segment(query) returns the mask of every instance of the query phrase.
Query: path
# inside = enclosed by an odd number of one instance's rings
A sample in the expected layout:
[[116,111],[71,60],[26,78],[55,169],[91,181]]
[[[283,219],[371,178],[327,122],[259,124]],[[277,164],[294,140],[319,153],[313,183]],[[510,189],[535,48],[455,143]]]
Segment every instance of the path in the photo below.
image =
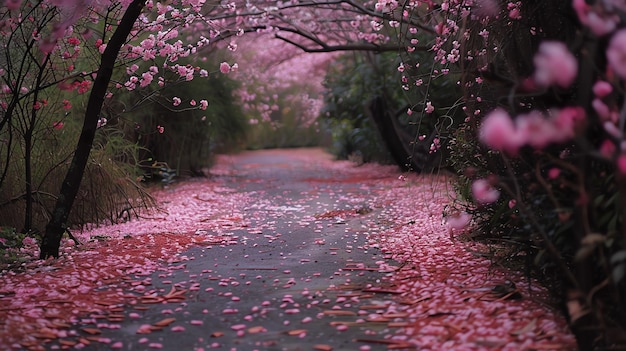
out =
[[[330,157],[316,149],[252,151],[220,158],[211,178],[172,185],[156,195],[169,212],[139,222],[92,230],[84,235],[106,239],[90,248],[75,251],[68,243],[66,260],[41,270],[64,276],[74,289],[52,299],[47,291],[27,291],[28,282],[16,280],[8,285],[34,294],[20,305],[37,301],[47,327],[36,330],[23,345],[36,350],[43,341],[47,349],[80,347],[86,350],[211,350],[351,350],[422,349],[476,350],[573,349],[572,339],[558,314],[528,299],[520,302],[489,294],[492,286],[516,275],[491,271],[487,260],[474,258],[460,242],[451,239],[441,224],[442,197],[432,190],[444,191],[442,180],[424,177],[402,182],[393,168],[371,165],[357,167],[345,162],[331,162]],[[63,309],[72,307],[77,314],[71,326],[61,322]],[[97,288],[79,293],[86,280],[92,281]],[[45,279],[45,272],[37,271],[30,278],[30,282]],[[392,265],[403,262],[402,270]],[[7,329],[14,326],[9,318]]]

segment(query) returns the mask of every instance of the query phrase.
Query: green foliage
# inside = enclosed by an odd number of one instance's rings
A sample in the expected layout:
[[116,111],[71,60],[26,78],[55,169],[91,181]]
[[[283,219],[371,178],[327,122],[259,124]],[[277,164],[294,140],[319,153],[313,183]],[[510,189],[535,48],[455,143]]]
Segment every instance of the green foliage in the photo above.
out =
[[323,117],[329,121],[328,126],[332,139],[332,145],[330,150],[338,159],[347,159],[352,155],[359,155],[364,162],[374,161],[383,162],[390,162],[390,157],[379,134],[368,115],[367,109],[371,100],[378,96],[385,96],[393,108],[399,108],[407,104],[399,93],[397,88],[399,76],[396,69],[398,62],[397,55],[392,53],[377,54],[363,53],[351,53],[340,56],[330,68],[325,80],[324,106],[321,112]]
[[79,224],[90,223],[116,223],[126,221],[137,215],[144,209],[154,207],[155,203],[140,183],[142,176],[142,171],[139,157],[142,150],[137,144],[130,141],[124,136],[123,132],[111,127],[103,127],[96,136],[90,159],[85,172],[75,206],[70,216],[71,223]]
[[[325,136],[323,130],[317,121],[311,123],[303,120],[302,113],[307,107],[302,105],[303,101],[299,100],[295,101],[287,99],[291,96],[284,94],[276,94],[275,104],[282,107],[275,110],[270,114],[271,121],[267,122],[261,122],[250,126],[246,135],[245,147],[249,149],[292,148],[318,146],[324,143]],[[304,87],[291,86],[290,94],[297,95],[292,92],[302,89],[304,93]],[[254,120],[258,121],[259,116],[248,116]],[[247,112],[248,115],[252,112]]]
[[360,127],[355,127],[354,121],[346,119],[340,120],[331,120],[329,129],[332,131],[332,143],[329,149],[332,154],[339,159],[349,159],[358,163],[367,162],[388,162],[389,156],[386,151],[375,127],[371,125],[371,121],[367,120],[362,123]]
[[30,255],[34,253],[34,249],[38,241],[28,234],[18,232],[12,227],[0,227],[0,268],[4,268],[5,265],[10,265],[31,259]]
[[0,264],[6,264],[4,263],[14,262],[17,258],[17,253],[20,247],[22,247],[22,242],[26,235],[21,233],[17,233],[13,227],[0,227]]
[[[202,174],[202,169],[210,165],[212,158],[216,152],[240,147],[248,129],[247,121],[240,108],[234,101],[233,93],[237,86],[236,82],[221,74],[216,74],[206,78],[197,78],[191,81],[178,81],[140,99],[135,95],[128,94],[125,98],[125,106],[133,107],[112,118],[118,128],[123,129],[127,139],[136,141],[143,151],[141,153],[145,169],[148,174],[154,174],[153,169],[161,170],[161,165],[156,168],[155,163],[166,166],[177,174],[197,175]],[[208,106],[205,111],[199,108],[201,100],[208,100]],[[182,100],[179,106],[173,106],[174,97]]]

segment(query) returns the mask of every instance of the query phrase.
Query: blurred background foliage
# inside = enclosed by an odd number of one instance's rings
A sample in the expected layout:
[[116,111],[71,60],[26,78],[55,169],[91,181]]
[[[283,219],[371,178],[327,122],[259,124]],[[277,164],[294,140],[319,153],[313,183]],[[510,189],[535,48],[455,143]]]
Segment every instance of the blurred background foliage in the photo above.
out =
[[368,108],[372,99],[377,96],[388,96],[392,106],[402,107],[407,104],[398,88],[399,76],[395,68],[399,62],[397,54],[391,53],[375,54],[364,52],[354,52],[341,55],[330,67],[324,82],[324,106],[321,111],[321,118],[331,137],[329,151],[339,159],[347,159],[351,158],[363,162],[372,162],[391,163],[392,159],[385,147],[382,139],[369,115]]

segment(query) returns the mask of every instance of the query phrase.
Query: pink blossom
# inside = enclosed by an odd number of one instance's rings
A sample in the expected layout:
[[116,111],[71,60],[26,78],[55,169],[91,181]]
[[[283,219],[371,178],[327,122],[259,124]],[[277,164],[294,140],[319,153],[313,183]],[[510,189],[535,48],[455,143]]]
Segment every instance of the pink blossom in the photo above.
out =
[[106,125],[108,121],[106,118],[102,117],[103,118],[98,119],[97,126],[97,128],[100,128]]
[[494,188],[487,180],[483,179],[478,179],[473,182],[471,187],[473,196],[476,201],[481,204],[489,204],[497,201],[500,195],[500,191]]
[[207,100],[201,100],[200,103],[200,107],[202,110],[206,110],[208,106],[209,105]]
[[91,87],[91,82],[86,80],[79,83],[78,86],[77,92],[80,94],[83,94],[87,92]]
[[156,125],[158,126],[156,127],[158,132],[161,134],[165,133],[164,132],[164,127],[160,125]]
[[78,38],[74,37],[71,37],[67,39],[68,44],[75,46],[80,44],[80,40]]
[[604,130],[610,135],[616,138],[620,138],[622,137],[622,133],[618,127],[613,123],[610,121],[604,121],[603,126]]
[[545,118],[541,112],[537,110],[534,110],[529,113],[521,115],[516,118],[516,124],[518,132],[526,143],[537,149],[542,149],[549,145],[558,131],[554,128],[554,124]]
[[598,98],[594,99],[593,98],[592,105],[593,109],[594,109],[600,118],[601,120],[606,121],[604,120],[609,120],[611,115],[611,112],[609,108],[603,101]]
[[29,246],[38,244],[37,243],[37,242],[34,238],[30,237],[26,237],[22,240],[22,244],[25,246]]
[[220,72],[224,74],[226,74],[230,72],[231,70],[231,66],[226,62],[222,62],[220,65]]
[[173,106],[179,106],[181,103],[181,99],[177,97],[173,97]]
[[431,102],[429,101],[426,103],[425,112],[429,114],[433,112],[435,108],[433,107]]
[[155,41],[153,36],[151,36],[148,38],[143,40],[140,44],[143,49],[152,49],[155,45]]
[[626,29],[621,29],[615,33],[611,39],[608,47],[606,53],[608,62],[610,66],[617,75],[621,78],[626,78]]
[[596,96],[596,97],[601,98],[605,97],[611,93],[613,89],[612,85],[609,83],[605,81],[598,81],[594,84],[593,89],[593,91]]
[[536,83],[542,86],[550,86],[555,84],[563,88],[569,87],[576,77],[578,69],[578,63],[575,57],[568,50],[564,43],[552,41],[545,41],[540,44],[539,49],[534,58],[534,62],[536,70],[533,77]]
[[449,228],[454,229],[462,229],[466,227],[470,222],[472,218],[472,216],[466,212],[462,211],[452,215],[446,217],[446,222]]
[[519,9],[520,8],[515,8],[509,11],[509,18],[514,19],[521,19],[521,13]]
[[590,5],[584,0],[573,0],[572,4],[581,23],[590,28],[593,33],[598,36],[603,36],[614,31],[620,21],[619,16]]
[[553,180],[557,178],[558,178],[559,174],[560,176],[561,171],[559,168],[556,167],[550,168],[548,172],[548,178]]
[[555,132],[552,138],[552,142],[564,142],[576,136],[577,131],[584,125],[586,118],[585,110],[581,107],[577,106],[568,106],[570,107],[565,107],[557,111],[556,115],[552,118],[551,122],[554,124]]
[[479,133],[479,138],[482,143],[495,150],[507,152],[511,154],[516,154],[518,150],[524,143],[517,132],[514,124],[507,112],[502,109],[496,109],[488,114],[483,121]]
[[64,123],[61,121],[57,121],[52,124],[53,129],[59,130],[63,128],[64,127]]
[[153,79],[153,75],[148,72],[144,72],[140,81],[140,85],[141,87],[145,87],[149,85],[152,81]]

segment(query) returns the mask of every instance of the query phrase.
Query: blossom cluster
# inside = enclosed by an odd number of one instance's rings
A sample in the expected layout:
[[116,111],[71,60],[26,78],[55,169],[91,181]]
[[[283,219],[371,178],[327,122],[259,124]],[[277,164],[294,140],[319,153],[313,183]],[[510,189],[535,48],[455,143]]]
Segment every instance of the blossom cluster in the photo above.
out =
[[[533,110],[528,113],[518,115],[514,121],[505,110],[499,108],[489,113],[484,119],[480,130],[479,139],[491,149],[506,152],[511,155],[516,155],[521,147],[529,145],[536,149],[543,149],[553,143],[562,143],[570,140],[575,137],[577,132],[585,122],[585,111],[580,107],[568,107],[552,111]],[[551,113],[548,117],[545,113]]]

